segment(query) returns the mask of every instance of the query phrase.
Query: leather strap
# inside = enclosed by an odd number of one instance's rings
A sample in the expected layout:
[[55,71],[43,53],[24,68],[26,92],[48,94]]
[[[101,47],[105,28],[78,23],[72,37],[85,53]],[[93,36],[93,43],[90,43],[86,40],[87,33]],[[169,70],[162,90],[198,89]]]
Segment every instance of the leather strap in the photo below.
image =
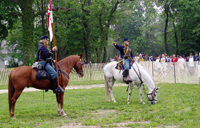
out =
[[[139,73],[139,75],[133,66],[132,64],[132,66],[134,70],[141,82],[142,85],[143,82],[141,78],[141,74],[139,69],[138,67]],[[137,67],[139,66],[135,63]]]

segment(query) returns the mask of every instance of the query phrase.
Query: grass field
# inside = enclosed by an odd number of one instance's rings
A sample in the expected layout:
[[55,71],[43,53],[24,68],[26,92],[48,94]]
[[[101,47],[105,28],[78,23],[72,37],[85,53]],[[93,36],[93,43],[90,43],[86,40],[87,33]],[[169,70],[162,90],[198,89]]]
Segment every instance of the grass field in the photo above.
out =
[[160,88],[158,95],[158,102],[154,105],[150,105],[145,97],[144,100],[146,104],[144,105],[140,103],[138,90],[135,86],[133,89],[133,93],[131,97],[131,103],[129,104],[126,102],[128,94],[126,91],[127,86],[116,87],[114,85],[113,91],[115,98],[117,102],[115,103],[106,101],[104,88],[80,89],[66,90],[65,94],[64,103],[64,110],[68,116],[64,118],[57,115],[57,105],[55,95],[50,91],[45,94],[44,101],[43,98],[43,92],[23,92],[16,104],[15,111],[15,115],[17,119],[14,120],[10,118],[8,110],[8,99],[7,94],[0,94],[0,126],[5,128],[9,127],[47,127],[55,127],[64,126],[73,127],[84,126],[91,127],[89,126],[104,127],[172,127],[191,128],[200,127],[200,96],[199,94],[200,86],[198,85],[180,84],[160,84],[156,86]]
[[[69,81],[69,82],[68,86],[81,85],[89,85],[100,84],[104,84],[104,80],[92,80],[90,81]],[[8,89],[8,85],[0,85],[0,90],[3,89]],[[119,83],[117,80],[115,83]]]

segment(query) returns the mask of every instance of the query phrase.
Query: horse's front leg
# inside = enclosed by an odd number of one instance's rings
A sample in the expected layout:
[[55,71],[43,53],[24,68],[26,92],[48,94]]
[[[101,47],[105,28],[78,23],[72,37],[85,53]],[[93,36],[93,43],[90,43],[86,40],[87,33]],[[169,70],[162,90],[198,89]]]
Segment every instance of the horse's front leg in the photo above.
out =
[[143,102],[142,90],[143,84],[140,84],[140,86],[138,86],[138,88],[140,96],[140,100],[142,104],[145,104],[144,100]]
[[63,99],[64,93],[60,93],[62,94],[56,94],[57,102],[57,112],[59,116],[67,117],[67,115],[64,111],[63,106]]
[[132,88],[133,90],[134,83],[132,82],[133,83],[129,83],[128,87],[129,85],[129,93],[127,101],[128,105],[130,103],[130,99],[132,92]]

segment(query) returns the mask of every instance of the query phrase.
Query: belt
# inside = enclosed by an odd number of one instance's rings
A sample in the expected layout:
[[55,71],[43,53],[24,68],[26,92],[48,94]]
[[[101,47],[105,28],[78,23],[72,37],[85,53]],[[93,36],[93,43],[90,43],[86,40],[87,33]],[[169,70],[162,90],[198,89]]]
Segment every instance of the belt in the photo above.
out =
[[37,62],[46,62],[46,60],[40,60]]

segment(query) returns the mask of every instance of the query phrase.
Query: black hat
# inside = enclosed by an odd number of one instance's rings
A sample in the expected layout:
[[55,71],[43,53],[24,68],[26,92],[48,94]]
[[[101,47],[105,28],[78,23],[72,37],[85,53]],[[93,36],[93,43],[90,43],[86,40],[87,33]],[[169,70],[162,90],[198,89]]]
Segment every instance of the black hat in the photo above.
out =
[[44,35],[39,39],[42,40],[44,39],[49,40],[48,37],[49,36]]
[[124,42],[125,41],[129,41],[129,39],[128,38],[124,38],[123,41]]

